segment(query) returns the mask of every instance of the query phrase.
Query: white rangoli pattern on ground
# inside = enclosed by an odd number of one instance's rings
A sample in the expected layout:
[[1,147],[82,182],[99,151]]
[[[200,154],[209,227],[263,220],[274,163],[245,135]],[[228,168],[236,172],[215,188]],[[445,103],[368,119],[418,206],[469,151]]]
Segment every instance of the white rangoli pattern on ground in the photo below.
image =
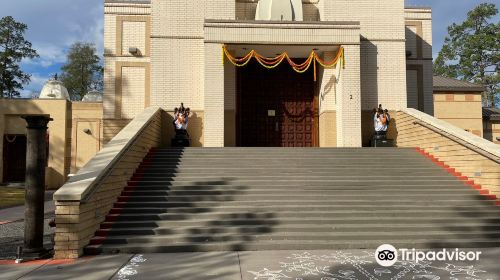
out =
[[120,269],[117,274],[117,278],[120,280],[129,280],[129,278],[138,274],[137,268],[139,267],[141,263],[143,263],[147,261],[148,260],[143,257],[143,255],[135,255],[129,262],[129,263]]
[[[482,278],[480,274],[487,272],[476,268],[472,265],[468,266],[459,266],[447,263],[446,266],[436,265],[428,261],[422,261],[418,263],[406,261],[399,261],[393,266],[388,268],[384,268],[377,265],[375,261],[373,252],[363,251],[360,255],[342,251],[333,251],[332,253],[323,255],[317,255],[306,252],[293,254],[287,257],[285,261],[278,262],[279,268],[275,269],[264,268],[259,271],[247,271],[252,275],[254,280],[276,280],[287,279],[302,280],[306,279],[331,280],[380,280],[385,279],[396,280],[400,279],[445,280],[494,280],[487,278]],[[350,269],[343,268],[335,271],[331,268],[335,265],[341,265],[346,266]],[[441,275],[447,275],[446,278],[436,275],[436,271]]]

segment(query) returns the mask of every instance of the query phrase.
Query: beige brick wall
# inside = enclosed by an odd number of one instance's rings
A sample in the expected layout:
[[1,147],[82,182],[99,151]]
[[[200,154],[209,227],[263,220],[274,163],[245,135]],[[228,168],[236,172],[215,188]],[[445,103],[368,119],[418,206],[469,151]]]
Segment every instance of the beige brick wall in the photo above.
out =
[[385,109],[395,110],[407,107],[406,86],[406,76],[405,72],[406,66],[405,59],[404,42],[400,41],[373,41],[361,40],[361,76],[362,100],[362,110],[370,110],[382,103]]
[[[500,121],[493,120],[483,120],[483,137],[487,140],[497,144],[500,144]],[[499,140],[496,139],[498,138]]]
[[[106,119],[112,119],[117,117],[121,112],[119,109],[117,112],[116,107],[117,97],[123,93],[116,86],[118,80],[120,87],[122,83],[121,78],[117,79],[119,76],[120,72],[118,68],[120,65],[136,63],[136,65],[141,65],[141,67],[147,67],[150,65],[150,61],[149,57],[147,58],[122,57],[107,56],[105,58],[104,87],[103,103],[104,117]],[[142,98],[145,99],[144,93],[147,89],[145,88],[141,90],[143,93]],[[120,102],[127,102],[127,100],[123,100]],[[146,88],[147,83],[144,83]]]
[[326,110],[320,113],[319,120],[319,147],[337,147],[337,132],[336,111]]
[[[204,99],[203,88],[204,81],[203,70],[204,53],[203,52],[203,39],[158,38],[152,38],[152,83],[151,104],[157,106],[170,110],[184,102],[185,106],[189,107],[194,110],[203,110]],[[216,55],[218,64],[222,63],[220,50]]]
[[[72,102],[72,129],[71,152],[71,173],[76,173],[92,157],[103,147],[103,110],[102,103],[78,102]],[[89,134],[84,130],[89,129]]]
[[205,1],[195,1],[175,0],[161,1],[157,0],[152,2],[152,18],[153,22],[152,35],[155,37],[161,36],[176,37],[203,37],[203,28],[205,8]]
[[[150,86],[149,75],[150,51],[151,5],[147,4],[125,3],[116,4],[114,3],[105,3],[104,28],[104,50],[105,60],[103,108],[104,112],[104,119],[108,119],[113,120],[117,118],[124,118],[126,122],[151,103],[149,101]],[[129,47],[137,47],[140,52],[136,57],[129,53]],[[109,140],[112,133],[104,136],[104,138]],[[132,67],[130,63],[137,63],[136,67]],[[105,131],[112,131],[116,129],[112,127]],[[128,62],[128,67],[120,67],[120,65],[126,65]],[[124,79],[119,74],[126,75]],[[108,122],[104,122],[104,127]]]
[[205,3],[204,7],[205,11],[204,18],[209,19],[235,20],[236,1],[219,0],[212,0]]
[[[340,78],[341,68],[340,62],[333,68],[325,68],[319,67],[318,76],[318,83],[320,83],[319,94],[319,114],[327,110],[334,111],[337,109],[336,102],[336,96],[338,88],[338,78]],[[336,56],[337,52],[332,51],[328,52],[323,52],[323,59],[326,61],[330,61]]]
[[471,133],[481,137],[483,136],[482,103],[482,97],[480,92],[473,93],[473,92],[466,93],[454,92],[434,92],[434,115],[436,118],[444,120]]
[[145,97],[146,69],[143,67],[122,67],[121,86],[121,97],[122,101],[121,112],[121,117],[125,119],[132,119],[145,108]]
[[[418,119],[403,112],[398,112],[395,119],[398,133],[397,138],[397,147],[418,147],[433,155],[459,172],[473,180],[476,184],[480,184],[484,188],[489,189],[493,194],[500,195],[500,165],[492,160],[472,150],[459,142],[453,140],[418,124],[414,124]],[[473,135],[466,137],[464,142],[481,149],[481,144],[477,145],[476,142],[482,142],[479,140],[484,140]],[[468,142],[467,138],[474,139],[474,142]]]
[[[205,108],[205,144],[206,147],[224,147],[224,120],[222,119],[224,115],[224,82],[225,78],[224,71],[224,66],[221,62],[221,44],[209,44],[205,44],[205,84],[204,82],[205,102],[204,106]],[[225,64],[229,64],[227,60]]]
[[[408,107],[419,109],[430,115],[434,115],[433,87],[432,52],[432,10],[424,8],[405,8],[406,51],[411,51],[411,56],[407,58],[407,70],[411,72],[406,75],[412,80],[409,80],[407,86],[410,91],[408,93]],[[423,100],[418,101],[418,92],[423,96]],[[420,108],[418,105],[420,101]]]
[[103,122],[103,144],[106,144],[120,132],[131,120],[132,119],[104,119]]
[[361,25],[361,36],[371,41],[384,39],[399,40],[404,40],[405,36],[404,23],[404,0],[386,0],[382,1],[364,0],[328,0],[323,2],[324,7],[322,20],[331,21],[360,21]]
[[346,62],[345,67],[341,72],[338,86],[339,90],[336,95],[337,113],[336,117],[337,139],[337,147],[362,147],[361,128],[361,101],[360,68],[360,47],[357,45],[349,45],[344,47]]
[[145,41],[146,33],[146,22],[140,21],[125,21],[121,23],[123,24],[122,29],[123,34],[122,35],[122,51],[121,49],[122,54],[129,54],[129,47],[135,47],[139,49],[142,53],[146,53],[146,39]]

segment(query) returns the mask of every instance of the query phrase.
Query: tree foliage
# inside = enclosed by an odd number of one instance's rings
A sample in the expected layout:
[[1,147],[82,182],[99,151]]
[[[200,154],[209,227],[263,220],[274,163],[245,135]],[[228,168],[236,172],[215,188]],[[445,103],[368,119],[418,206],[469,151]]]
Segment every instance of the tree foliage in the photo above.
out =
[[445,39],[444,45],[434,63],[434,74],[463,80],[483,85],[487,90],[483,96],[484,106],[494,106],[499,104],[499,88],[500,78],[499,73],[500,47],[500,22],[491,22],[494,17],[498,14],[498,10],[494,4],[484,3],[478,6],[469,12],[466,20],[460,24],[453,24],[448,27],[448,35]]
[[20,90],[24,89],[23,85],[29,83],[31,75],[23,72],[19,65],[22,60],[28,58],[32,59],[38,56],[37,52],[32,48],[32,44],[24,38],[24,34],[27,29],[27,24],[16,22],[12,16],[7,16],[0,19],[0,98],[12,98],[20,95]]
[[61,67],[62,71],[61,80],[67,88],[72,100],[81,100],[85,94],[91,91],[102,91],[103,87],[103,68],[101,64],[101,60],[97,54],[94,44],[81,42],[77,42],[71,46],[67,56],[67,63]]

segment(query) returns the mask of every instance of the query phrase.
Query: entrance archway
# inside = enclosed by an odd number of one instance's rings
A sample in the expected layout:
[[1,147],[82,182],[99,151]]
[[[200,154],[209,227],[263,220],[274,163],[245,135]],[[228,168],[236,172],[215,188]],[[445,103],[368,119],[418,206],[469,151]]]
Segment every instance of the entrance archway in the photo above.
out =
[[[246,66],[237,69],[237,101],[236,115],[237,145],[245,147],[318,147],[318,102],[315,92],[314,73],[312,69],[302,74],[294,72],[286,62],[273,69],[265,69],[257,61],[252,61]],[[301,59],[294,59],[298,63]]]
[[27,142],[26,135],[18,134],[6,134],[3,138],[3,182],[25,182],[26,166],[26,148]]

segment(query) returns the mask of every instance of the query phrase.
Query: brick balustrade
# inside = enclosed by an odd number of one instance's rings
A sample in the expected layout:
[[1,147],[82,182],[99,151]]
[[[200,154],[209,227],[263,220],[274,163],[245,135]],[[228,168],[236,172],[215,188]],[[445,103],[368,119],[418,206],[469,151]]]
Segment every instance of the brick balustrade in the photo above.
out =
[[444,121],[440,120],[414,109],[405,109],[398,112],[395,119],[397,131],[397,147],[417,147],[423,150],[445,164],[453,168],[463,176],[466,176],[467,181],[471,181],[494,194],[500,197],[500,146],[463,130]]
[[87,245],[122,191],[131,176],[149,150],[160,145],[162,136],[162,109],[155,107],[151,107],[146,109],[133,120],[119,133],[94,157],[74,176],[61,188],[54,195],[56,208],[55,259],[70,259],[77,258],[83,254],[83,247]]

